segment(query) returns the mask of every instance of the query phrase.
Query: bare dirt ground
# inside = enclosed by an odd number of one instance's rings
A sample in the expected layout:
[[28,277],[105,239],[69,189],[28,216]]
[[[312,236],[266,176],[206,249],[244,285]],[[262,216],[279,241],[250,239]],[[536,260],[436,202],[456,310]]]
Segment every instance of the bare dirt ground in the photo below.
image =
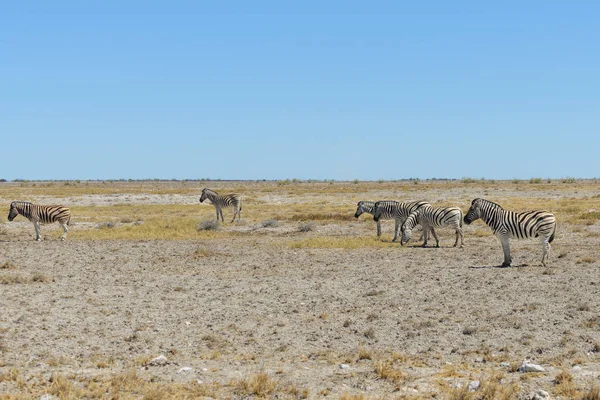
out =
[[[73,207],[73,225],[66,242],[58,241],[58,226],[43,226],[46,241],[35,242],[32,224],[23,219],[0,223],[0,398],[39,398],[47,393],[59,398],[448,398],[501,398],[528,399],[541,388],[553,398],[584,398],[600,386],[600,184],[595,181],[539,185],[523,182],[430,184],[388,183],[291,184],[228,182],[188,183],[152,182],[142,187],[107,183],[96,191],[81,186],[49,188],[0,183],[0,196],[6,215],[11,200],[29,200],[47,204],[60,203]],[[465,213],[474,197],[486,197],[514,210],[545,208],[556,213],[559,227],[547,267],[540,266],[541,247],[537,241],[512,241],[513,268],[497,268],[503,259],[500,245],[481,221],[464,227],[465,248],[451,248],[454,232],[441,230],[442,248],[419,248],[414,240],[406,248],[390,242],[394,222],[384,222],[382,241],[375,239],[375,224],[368,215],[353,219],[357,199],[423,199],[439,204],[460,206]],[[246,197],[241,223],[225,223],[215,233],[195,230],[199,221],[214,218],[213,206],[196,203],[202,186],[241,192]],[[178,240],[144,238],[153,217],[143,211],[156,205],[170,207],[161,218],[171,221],[160,230],[177,232]],[[122,216],[106,217],[112,208],[125,204],[137,207],[139,226]],[[542,366],[546,372],[524,373],[516,370],[526,360]],[[480,380],[480,389],[468,393],[466,384]],[[150,361],[161,354],[168,359],[160,366]],[[107,219],[115,223],[108,231],[99,224]],[[183,222],[177,226],[176,211]]]

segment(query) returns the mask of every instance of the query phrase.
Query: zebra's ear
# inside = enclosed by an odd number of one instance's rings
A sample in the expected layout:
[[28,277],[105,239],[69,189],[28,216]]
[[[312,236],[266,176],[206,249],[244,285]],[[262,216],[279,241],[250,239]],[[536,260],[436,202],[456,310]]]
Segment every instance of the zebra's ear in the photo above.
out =
[[472,205],[476,203],[474,202],[476,202],[480,199],[478,198],[477,198],[473,200],[471,204]]

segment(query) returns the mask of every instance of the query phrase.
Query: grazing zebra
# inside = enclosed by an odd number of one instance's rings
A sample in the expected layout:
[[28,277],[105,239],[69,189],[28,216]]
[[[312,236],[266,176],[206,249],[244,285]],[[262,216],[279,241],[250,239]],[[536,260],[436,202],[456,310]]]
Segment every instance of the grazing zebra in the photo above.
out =
[[11,204],[8,219],[9,221],[13,221],[16,216],[20,214],[30,220],[34,225],[36,233],[36,240],[38,241],[42,240],[40,232],[40,224],[45,224],[57,222],[60,224],[64,231],[61,237],[61,240],[65,240],[68,230],[68,226],[70,222],[70,218],[71,214],[69,208],[58,205],[37,205],[29,202],[13,201]]
[[[357,205],[357,209],[355,214],[355,218],[358,218],[361,214],[366,213],[373,215],[373,211],[375,202],[369,201],[359,201]],[[377,236],[380,237],[381,235],[381,224],[380,220],[386,220],[395,218],[395,212],[393,213],[382,214],[377,222]],[[396,205],[399,203],[395,201],[384,201],[387,203],[393,203]]]
[[[418,223],[422,226],[425,233],[425,239],[422,247],[427,247],[428,237],[428,227],[452,227],[455,231],[456,237],[454,247],[458,245],[459,236],[461,241],[461,248],[464,245],[462,229],[463,217],[462,211],[458,207],[436,208],[429,206],[424,206],[411,213],[404,222],[401,227],[402,236],[401,241],[402,246],[410,241],[413,229]],[[436,242],[436,247],[439,247],[439,239],[433,230],[432,232]]]
[[238,222],[241,218],[242,202],[242,198],[237,194],[230,194],[222,196],[210,189],[206,188],[202,190],[202,194],[199,200],[201,204],[204,200],[209,199],[215,207],[216,211],[217,219],[217,223],[219,220],[219,214],[223,223],[224,221],[222,209],[224,208],[233,207],[234,209],[234,213],[233,218],[231,222],[234,222],[237,214],[238,218]]
[[[404,202],[400,203],[391,201],[377,201],[373,207],[373,218],[377,223],[383,216],[388,216],[395,219],[395,227],[394,236],[392,240],[394,243],[397,239],[399,227],[402,225],[410,213],[424,206],[432,206],[426,201]],[[434,235],[435,235],[433,227],[429,227]]]
[[480,218],[489,226],[500,241],[503,247],[504,257],[503,267],[507,267],[511,265],[512,259],[510,253],[509,238],[521,239],[526,238],[540,237],[543,250],[542,263],[545,267],[548,258],[550,247],[549,243],[554,240],[556,228],[556,221],[555,217],[552,213],[540,210],[517,213],[512,211],[504,210],[500,205],[480,198],[473,200],[469,210],[464,219],[465,224],[470,224],[474,221]]

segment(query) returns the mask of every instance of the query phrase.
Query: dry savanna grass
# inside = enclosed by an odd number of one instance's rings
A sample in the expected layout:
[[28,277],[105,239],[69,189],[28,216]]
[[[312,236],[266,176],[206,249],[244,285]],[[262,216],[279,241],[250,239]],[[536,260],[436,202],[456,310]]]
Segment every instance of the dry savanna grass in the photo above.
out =
[[52,281],[52,279],[44,274],[37,272],[31,274],[11,271],[12,272],[6,272],[0,273],[0,285],[28,284],[43,283],[47,283]]
[[[0,202],[7,208],[12,199],[34,200],[69,205],[74,216],[66,243],[55,240],[60,230],[57,224],[41,228],[48,242],[34,243],[32,225],[20,216],[15,223],[3,222],[0,227],[0,288],[6,317],[0,327],[0,393],[0,398],[31,399],[50,393],[57,398],[187,399],[199,398],[488,399],[525,399],[534,386],[550,392],[553,397],[600,400],[600,391],[585,379],[598,371],[600,317],[595,292],[600,258],[596,253],[600,231],[600,184],[596,181],[531,179],[510,181],[491,181],[469,178],[459,181],[306,182],[292,179],[276,182],[175,181],[171,182],[31,182],[0,183]],[[458,205],[465,212],[474,197],[488,198],[513,211],[547,209],[558,217],[558,230],[548,268],[538,267],[539,249],[537,241],[511,241],[516,268],[488,268],[501,260],[501,246],[481,220],[465,228],[465,249],[417,249],[390,242],[393,221],[382,222],[383,236],[377,239],[371,215],[354,218],[357,200],[427,200],[438,206]],[[241,222],[231,223],[232,209],[224,210],[225,221],[215,229],[199,229],[204,221],[215,222],[215,208],[196,199],[204,186],[222,193],[238,192],[245,198]],[[516,371],[524,358],[532,356],[548,370],[543,374],[521,374]],[[156,354],[167,354],[170,364],[160,367],[148,363]],[[466,385],[473,379],[482,382],[478,390],[470,393]],[[441,230],[442,245],[454,237],[452,232]],[[193,368],[189,373],[177,373],[184,365]],[[580,364],[582,373],[569,368]]]

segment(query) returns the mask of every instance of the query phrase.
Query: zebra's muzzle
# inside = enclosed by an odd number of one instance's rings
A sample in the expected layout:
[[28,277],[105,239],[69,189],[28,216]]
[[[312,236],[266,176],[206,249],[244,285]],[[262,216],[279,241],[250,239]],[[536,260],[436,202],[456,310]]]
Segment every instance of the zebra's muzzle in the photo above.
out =
[[463,219],[464,223],[468,225],[470,225],[472,221],[471,219],[466,216]]

